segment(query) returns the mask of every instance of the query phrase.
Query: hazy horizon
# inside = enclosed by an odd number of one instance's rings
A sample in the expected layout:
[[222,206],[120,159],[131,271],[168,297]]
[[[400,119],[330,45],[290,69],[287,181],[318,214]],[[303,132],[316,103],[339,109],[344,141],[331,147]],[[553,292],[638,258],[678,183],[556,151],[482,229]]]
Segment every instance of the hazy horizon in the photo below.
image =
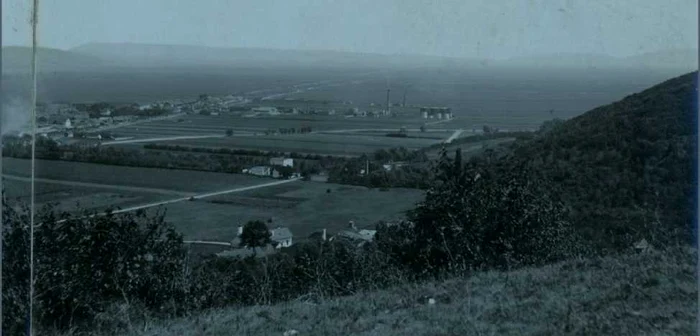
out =
[[[697,2],[692,0],[658,1],[638,1],[632,6],[614,1],[579,3],[571,1],[553,1],[503,2],[496,5],[485,1],[446,1],[436,4],[423,1],[350,2],[306,0],[291,4],[279,1],[239,1],[234,4],[223,1],[212,1],[207,3],[160,1],[83,2],[47,0],[40,3],[39,24],[39,46],[67,50],[90,43],[125,43],[230,48],[331,51],[387,55],[418,55],[470,59],[498,60],[556,54],[579,54],[609,56],[618,58],[675,50],[697,50]],[[30,5],[14,3],[3,8],[3,46],[29,46],[31,41],[29,18]]]

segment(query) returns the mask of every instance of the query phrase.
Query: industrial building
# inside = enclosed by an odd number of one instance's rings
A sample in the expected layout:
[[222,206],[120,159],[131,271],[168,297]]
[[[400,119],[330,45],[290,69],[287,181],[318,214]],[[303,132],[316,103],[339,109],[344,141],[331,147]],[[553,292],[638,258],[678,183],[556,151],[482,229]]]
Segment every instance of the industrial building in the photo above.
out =
[[422,118],[427,119],[452,119],[453,115],[451,109],[447,107],[421,107],[420,111]]

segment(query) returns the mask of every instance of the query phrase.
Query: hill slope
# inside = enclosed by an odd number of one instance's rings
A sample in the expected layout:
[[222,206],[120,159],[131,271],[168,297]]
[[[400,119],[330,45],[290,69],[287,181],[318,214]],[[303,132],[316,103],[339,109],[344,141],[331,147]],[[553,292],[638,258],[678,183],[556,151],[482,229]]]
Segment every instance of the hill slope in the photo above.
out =
[[625,57],[616,57],[600,54],[583,54],[571,53],[549,54],[534,56],[513,58],[506,60],[494,62],[495,65],[520,68],[555,69],[624,69],[641,71],[657,70],[670,73],[671,72],[681,73],[698,70],[698,50],[678,49],[647,53]]
[[[92,70],[109,66],[114,65],[114,63],[97,57],[57,49],[45,48],[38,48],[37,57],[37,67],[40,72],[52,72],[81,71]],[[3,73],[26,73],[30,72],[32,52],[30,47],[11,47],[2,47],[2,67]]]
[[688,238],[694,215],[693,161],[697,140],[694,130],[696,122],[697,71],[670,80],[606,106],[602,106],[554,127],[531,140],[516,142],[513,146],[514,158],[524,161],[551,179],[560,187],[563,197],[574,210],[574,224],[585,231],[589,239],[627,247],[634,240],[644,238],[654,240],[661,244]]
[[[318,304],[299,302],[239,309],[224,309],[183,319],[149,322],[131,320],[130,331],[93,332],[93,335],[283,335],[285,331],[296,330],[299,335],[473,335],[486,334],[511,335],[610,335],[693,334],[696,328],[697,298],[696,250],[678,250],[563,262],[545,267],[524,269],[511,272],[492,272],[478,273],[469,278],[422,285],[406,285],[386,291],[358,294],[354,296],[323,301]],[[114,318],[116,314],[107,314],[106,319]]]

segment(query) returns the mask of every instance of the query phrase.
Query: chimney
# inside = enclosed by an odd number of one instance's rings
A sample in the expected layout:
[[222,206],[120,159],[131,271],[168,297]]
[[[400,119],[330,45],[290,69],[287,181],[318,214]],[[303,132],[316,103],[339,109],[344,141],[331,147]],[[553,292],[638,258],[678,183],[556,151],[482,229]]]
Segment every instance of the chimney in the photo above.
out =
[[391,110],[390,105],[390,90],[388,87],[387,91],[386,102],[386,106],[385,104],[387,114],[389,114]]
[[243,228],[242,226],[238,226],[238,231],[237,235],[240,236],[241,236],[243,232]]
[[325,227],[322,232],[322,240],[325,241],[327,240],[327,235]]

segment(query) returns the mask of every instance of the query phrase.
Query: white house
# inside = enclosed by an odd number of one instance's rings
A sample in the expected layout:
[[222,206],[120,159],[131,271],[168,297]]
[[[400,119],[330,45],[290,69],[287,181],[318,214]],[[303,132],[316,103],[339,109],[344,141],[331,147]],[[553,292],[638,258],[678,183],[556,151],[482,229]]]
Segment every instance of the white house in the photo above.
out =
[[276,166],[293,167],[293,159],[291,158],[278,157],[274,158],[270,158],[270,165]]
[[276,246],[277,248],[288,247],[292,245],[292,239],[293,235],[289,229],[285,227],[279,227],[271,230],[271,240],[277,244]]

